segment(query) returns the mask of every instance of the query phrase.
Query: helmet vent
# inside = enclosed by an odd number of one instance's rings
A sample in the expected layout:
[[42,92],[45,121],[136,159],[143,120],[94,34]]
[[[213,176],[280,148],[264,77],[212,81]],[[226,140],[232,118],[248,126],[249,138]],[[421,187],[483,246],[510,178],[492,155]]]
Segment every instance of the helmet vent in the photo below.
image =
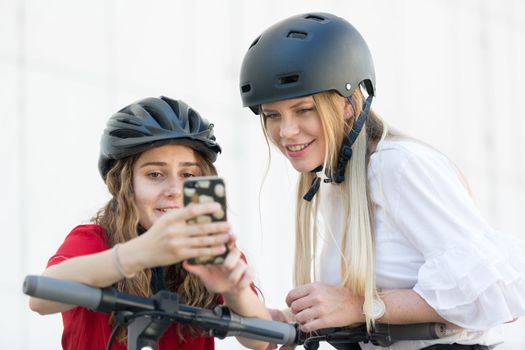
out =
[[305,40],[308,35],[307,33],[299,31],[290,31],[287,35],[288,38],[298,39]]
[[279,84],[282,85],[292,84],[298,82],[299,80],[299,74],[292,74],[294,75],[290,75],[282,77],[279,78]]
[[126,129],[117,129],[110,132],[110,136],[116,137],[122,139],[132,138],[139,137],[145,137],[144,133],[139,132],[134,130]]
[[117,118],[118,121],[124,123],[130,124],[132,125],[139,126],[143,125],[141,123],[129,118]]
[[258,42],[261,36],[258,36],[252,43],[249,48],[249,49],[256,45]]
[[250,84],[246,84],[242,86],[241,89],[242,93],[246,93],[250,91],[251,90],[251,86]]
[[315,15],[308,15],[304,18],[306,19],[313,20],[319,22],[324,22],[325,20],[325,18]]

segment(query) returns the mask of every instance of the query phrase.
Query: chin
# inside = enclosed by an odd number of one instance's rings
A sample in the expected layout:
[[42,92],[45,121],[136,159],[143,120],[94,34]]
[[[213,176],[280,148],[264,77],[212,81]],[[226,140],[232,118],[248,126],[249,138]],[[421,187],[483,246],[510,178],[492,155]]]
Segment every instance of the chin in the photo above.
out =
[[292,164],[295,170],[301,173],[308,173],[315,169],[318,166],[313,166],[301,164]]

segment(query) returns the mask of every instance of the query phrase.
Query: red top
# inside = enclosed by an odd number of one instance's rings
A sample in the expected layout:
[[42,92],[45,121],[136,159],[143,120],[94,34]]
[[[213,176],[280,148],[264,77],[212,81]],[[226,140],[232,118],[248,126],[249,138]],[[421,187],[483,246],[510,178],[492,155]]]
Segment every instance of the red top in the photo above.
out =
[[[99,312],[95,312],[83,307],[76,307],[62,313],[64,328],[62,338],[62,349],[89,350],[105,350],[112,330],[109,324],[109,314]],[[69,234],[54,256],[49,259],[48,267],[73,257],[97,253],[109,249],[105,237],[105,231],[98,225],[77,225]],[[186,337],[180,342],[176,331],[178,326],[174,322],[161,337],[158,344],[158,350],[195,350],[214,350],[214,341],[212,337],[198,337],[194,338]],[[126,350],[127,345],[119,343],[115,340],[112,347],[113,350]]]

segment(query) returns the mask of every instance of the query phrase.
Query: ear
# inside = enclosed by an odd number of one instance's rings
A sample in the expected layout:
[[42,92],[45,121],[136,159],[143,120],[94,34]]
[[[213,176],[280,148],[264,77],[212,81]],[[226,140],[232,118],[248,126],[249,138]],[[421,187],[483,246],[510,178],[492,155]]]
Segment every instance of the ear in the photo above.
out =
[[352,105],[348,99],[344,97],[343,102],[344,100],[343,113],[344,119],[347,120],[351,119],[354,115],[354,109]]

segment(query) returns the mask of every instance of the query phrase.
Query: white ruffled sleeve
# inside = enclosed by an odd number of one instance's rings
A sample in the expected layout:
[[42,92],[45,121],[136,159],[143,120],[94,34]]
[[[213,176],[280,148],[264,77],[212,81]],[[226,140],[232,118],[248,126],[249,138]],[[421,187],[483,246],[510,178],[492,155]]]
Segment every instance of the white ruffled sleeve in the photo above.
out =
[[415,154],[405,160],[396,171],[399,193],[388,201],[393,204],[395,221],[406,238],[423,254],[425,262],[419,269],[417,282],[413,289],[420,295],[445,319],[464,328],[483,330],[508,321],[525,314],[525,252],[520,241],[515,238],[493,230],[480,215],[479,211],[461,181],[456,170],[449,160],[437,152],[430,152],[426,154]]

